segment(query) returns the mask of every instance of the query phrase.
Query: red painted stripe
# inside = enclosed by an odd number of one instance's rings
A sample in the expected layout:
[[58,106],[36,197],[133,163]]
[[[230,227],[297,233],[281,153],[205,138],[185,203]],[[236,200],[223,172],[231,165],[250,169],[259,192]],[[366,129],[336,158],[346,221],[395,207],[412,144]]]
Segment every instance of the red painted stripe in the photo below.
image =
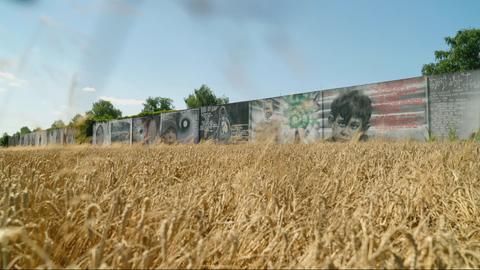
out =
[[372,117],[371,121],[371,125],[377,127],[375,128],[384,127],[416,127],[420,126],[425,125],[425,114],[403,114],[401,115],[381,115]]
[[415,108],[421,109],[425,107],[425,101],[424,99],[420,99],[416,98],[418,99],[412,99],[400,100],[392,102],[380,103],[373,103],[372,106],[376,114],[381,114],[396,113],[407,112],[411,111]]

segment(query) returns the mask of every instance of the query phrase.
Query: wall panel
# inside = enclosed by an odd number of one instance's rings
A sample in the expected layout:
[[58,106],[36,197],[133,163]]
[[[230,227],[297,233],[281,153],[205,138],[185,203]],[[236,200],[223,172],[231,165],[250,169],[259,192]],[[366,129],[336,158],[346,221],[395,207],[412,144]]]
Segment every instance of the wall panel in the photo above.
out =
[[240,103],[235,103],[217,106],[208,106],[200,108],[200,138],[203,140],[213,140],[224,143],[229,143],[244,141],[248,141],[249,135],[249,102],[238,102]]
[[93,134],[92,143],[96,145],[102,146],[103,145],[110,145],[111,143],[110,127],[110,123],[108,122],[98,122],[94,124],[93,130]]
[[470,137],[472,133],[480,129],[480,70],[464,72],[429,77],[430,93],[430,108],[431,132],[437,137],[447,138],[449,134],[456,135],[460,138],[465,139]]
[[109,122],[110,124],[111,143],[123,143],[130,144],[131,142],[132,123],[132,119],[124,119],[120,120],[114,120]]
[[160,123],[159,136],[162,142],[169,143],[173,143],[177,142],[184,143],[197,143],[199,139],[199,109],[191,109],[182,111],[165,113],[161,114],[161,119]]
[[251,101],[250,104],[250,137],[251,141],[255,141],[272,140],[277,143],[289,143],[298,142],[309,143],[322,138],[322,92],[305,93]]
[[160,124],[160,115],[156,115],[154,116],[150,116],[138,118],[134,118],[132,121],[133,128],[132,129],[132,139],[133,143],[151,144],[155,142],[157,137],[157,132],[159,128]]
[[[327,90],[323,92],[323,117],[322,122],[324,138],[332,140],[339,139],[344,139],[355,130],[355,125],[349,125],[350,119],[362,118],[358,122],[362,128],[366,128],[366,125],[370,125],[365,131],[364,138],[374,136],[379,137],[402,138],[424,140],[428,137],[427,101],[426,97],[427,89],[426,77],[418,77],[409,79],[387,82]],[[334,114],[336,119],[345,118],[337,124],[332,114]],[[332,113],[332,104],[336,104],[335,108]],[[346,136],[341,136],[342,131]],[[336,134],[331,128],[335,128]],[[342,123],[346,128],[341,127]],[[365,116],[370,115],[369,119]]]

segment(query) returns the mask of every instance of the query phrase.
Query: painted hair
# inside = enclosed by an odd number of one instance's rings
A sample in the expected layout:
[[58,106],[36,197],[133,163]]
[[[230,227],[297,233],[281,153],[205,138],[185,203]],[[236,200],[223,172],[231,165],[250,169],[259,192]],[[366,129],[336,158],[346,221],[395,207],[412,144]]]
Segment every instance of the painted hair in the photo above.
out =
[[357,90],[344,93],[339,96],[332,102],[331,106],[331,110],[329,118],[329,122],[333,122],[339,114],[343,118],[348,122],[352,117],[356,117],[362,119],[362,130],[365,131],[369,128],[369,122],[371,117],[372,111],[372,100],[367,96],[361,93]]

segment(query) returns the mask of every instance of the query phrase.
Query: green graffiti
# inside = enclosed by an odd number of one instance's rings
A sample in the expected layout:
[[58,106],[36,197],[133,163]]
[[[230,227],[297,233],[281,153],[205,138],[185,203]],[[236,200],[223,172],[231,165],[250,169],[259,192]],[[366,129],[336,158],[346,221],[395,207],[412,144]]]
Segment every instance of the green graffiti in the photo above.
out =
[[289,122],[289,126],[295,129],[302,128],[304,129],[311,125],[313,125],[319,120],[311,118],[311,114],[317,110],[314,105],[315,93],[309,93],[307,94],[303,94],[288,96],[284,97],[285,102],[288,104],[288,108],[285,112]]
[[292,108],[287,109],[287,115],[289,122],[289,126],[296,129],[299,128],[306,128],[311,122],[310,116],[311,110],[305,109],[301,107],[296,107]]
[[283,97],[284,101],[291,107],[295,107],[299,106],[308,101],[310,101],[314,99],[314,93],[309,93],[305,94],[299,94],[287,96]]

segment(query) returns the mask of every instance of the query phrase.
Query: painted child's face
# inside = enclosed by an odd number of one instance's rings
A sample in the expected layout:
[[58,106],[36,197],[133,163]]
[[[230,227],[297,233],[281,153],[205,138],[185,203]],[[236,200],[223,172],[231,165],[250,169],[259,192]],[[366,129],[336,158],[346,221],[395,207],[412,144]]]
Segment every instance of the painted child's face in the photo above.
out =
[[177,138],[176,139],[176,134],[174,130],[168,130],[164,135],[164,139],[167,144],[170,144],[175,143],[175,142]]
[[270,102],[266,102],[264,106],[264,115],[266,120],[270,119],[273,114],[273,104]]
[[337,141],[347,141],[351,139],[354,135],[359,133],[363,133],[362,120],[359,118],[355,117],[351,117],[347,123],[342,116],[338,115],[335,119],[332,124],[332,138]]

